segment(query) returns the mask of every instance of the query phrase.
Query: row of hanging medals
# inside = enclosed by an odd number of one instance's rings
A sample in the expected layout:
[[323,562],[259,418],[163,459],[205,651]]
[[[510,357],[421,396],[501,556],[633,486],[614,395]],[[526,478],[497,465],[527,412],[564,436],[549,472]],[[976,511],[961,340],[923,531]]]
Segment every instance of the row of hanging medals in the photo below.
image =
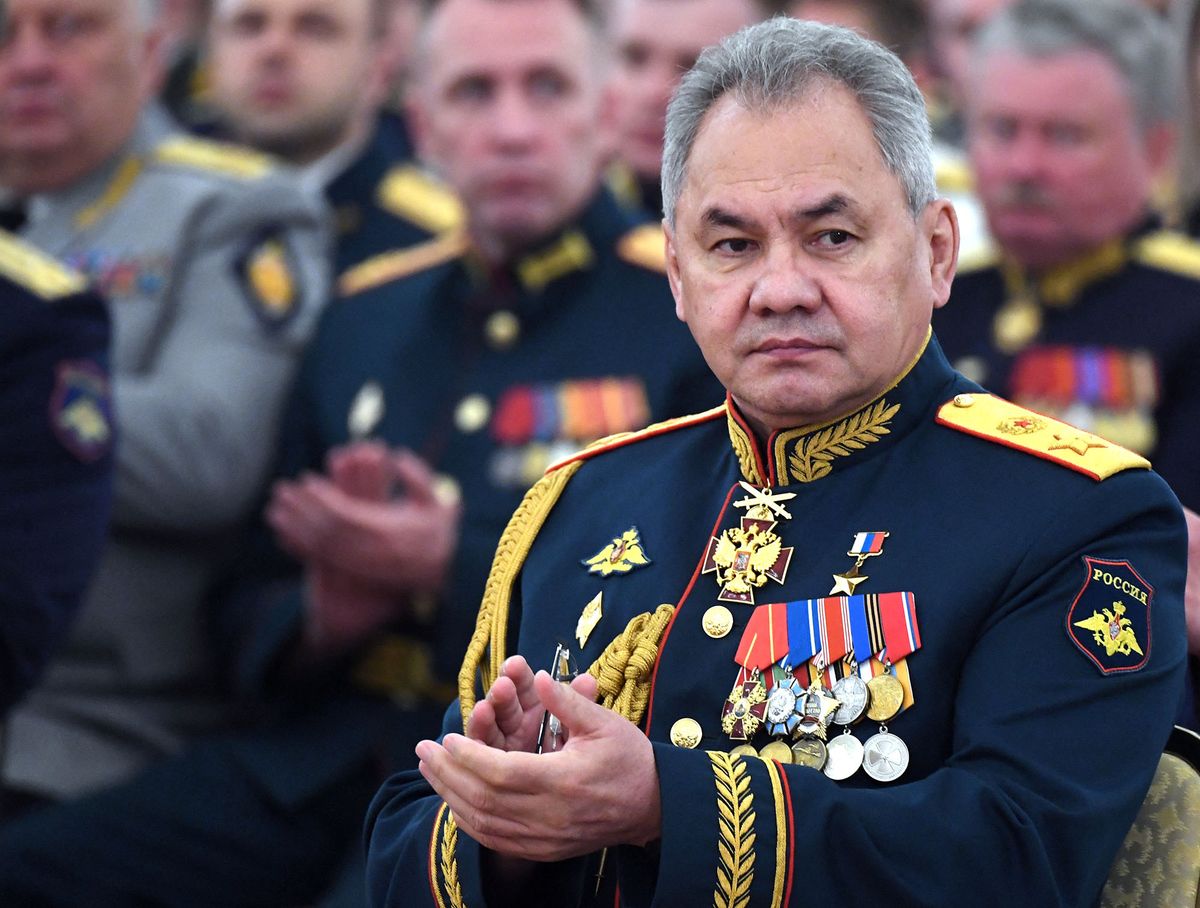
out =
[[[847,554],[856,561],[845,574],[834,574],[834,586],[827,598],[757,605],[743,633],[735,658],[740,671],[720,715],[722,730],[737,744],[731,752],[813,768],[838,781],[852,777],[861,767],[874,780],[888,783],[901,777],[909,765],[908,747],[886,724],[914,702],[904,658],[921,647],[912,592],[855,595],[856,587],[868,578],[860,572],[867,559],[881,554],[888,532],[857,532]],[[754,605],[754,590],[770,580],[783,583],[792,552],[773,531],[778,521],[792,517],[782,503],[796,494],[777,493],[741,482],[749,497],[734,503],[748,510],[738,523],[710,541],[701,573],[716,573],[722,601]],[[713,637],[725,636],[734,620],[727,607],[717,604],[704,613],[704,629]],[[878,731],[863,744],[850,729],[864,719],[880,723]],[[758,750],[749,741],[761,727],[775,739]],[[828,730],[831,724],[843,730],[830,738]],[[875,655],[859,661],[857,652]]]

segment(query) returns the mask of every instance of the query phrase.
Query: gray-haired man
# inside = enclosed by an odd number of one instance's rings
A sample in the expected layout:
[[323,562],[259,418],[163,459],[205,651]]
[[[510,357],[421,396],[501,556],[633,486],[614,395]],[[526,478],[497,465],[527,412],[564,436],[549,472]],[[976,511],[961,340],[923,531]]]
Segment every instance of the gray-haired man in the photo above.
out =
[[[846,30],[778,19],[744,31],[703,54],[670,105],[663,175],[669,270],[678,310],[730,394],[725,407],[598,445],[552,469],[529,494],[502,537],[443,738],[418,744],[419,770],[392,778],[368,815],[369,881],[376,905],[605,904],[650,905],[973,904],[995,892],[1018,904],[1091,904],[1148,786],[1168,731],[1183,661],[1184,524],[1176,500],[1138,456],[989,395],[950,369],[929,329],[931,312],[948,298],[958,234],[951,205],[934,197],[928,127],[919,91],[895,56]],[[587,672],[567,687],[529,666],[561,665],[557,643]]]

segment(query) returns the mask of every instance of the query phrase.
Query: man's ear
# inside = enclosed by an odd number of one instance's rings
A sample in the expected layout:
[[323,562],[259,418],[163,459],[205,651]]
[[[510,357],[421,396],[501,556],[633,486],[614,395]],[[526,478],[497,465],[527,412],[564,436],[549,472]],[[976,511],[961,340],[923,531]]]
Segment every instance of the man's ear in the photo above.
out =
[[957,216],[952,204],[947,199],[937,199],[929,204],[923,214],[925,231],[929,244],[929,264],[934,309],[945,305],[950,295],[951,286],[956,269],[960,238]]
[[683,294],[679,263],[674,230],[665,218],[662,222],[664,235],[666,272],[671,291],[675,300],[675,310],[678,319],[683,322],[687,321],[683,305]]

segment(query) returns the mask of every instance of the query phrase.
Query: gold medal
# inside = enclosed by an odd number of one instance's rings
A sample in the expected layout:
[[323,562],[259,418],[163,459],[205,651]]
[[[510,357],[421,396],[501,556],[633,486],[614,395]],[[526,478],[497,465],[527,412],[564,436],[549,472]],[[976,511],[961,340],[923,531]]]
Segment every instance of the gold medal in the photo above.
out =
[[702,737],[702,730],[700,724],[694,719],[685,717],[676,721],[672,726],[670,732],[670,740],[675,746],[687,749],[693,749],[698,746]]
[[805,737],[794,743],[791,747],[793,763],[819,771],[825,766],[827,758],[827,749],[825,744],[816,737]]
[[751,745],[747,743],[743,743],[733,748],[730,752],[731,755],[744,757],[749,756],[758,757],[759,755],[756,749]]
[[893,674],[885,673],[872,678],[866,683],[870,694],[870,702],[866,713],[868,718],[877,722],[886,722],[895,717],[901,710],[904,698],[904,686]]
[[729,609],[721,605],[715,605],[706,610],[702,619],[702,625],[705,632],[710,638],[717,639],[725,637],[731,630],[733,626],[733,616]]
[[773,741],[763,747],[759,752],[759,756],[766,760],[773,760],[783,764],[791,764],[793,761],[793,753],[791,748],[785,741]]

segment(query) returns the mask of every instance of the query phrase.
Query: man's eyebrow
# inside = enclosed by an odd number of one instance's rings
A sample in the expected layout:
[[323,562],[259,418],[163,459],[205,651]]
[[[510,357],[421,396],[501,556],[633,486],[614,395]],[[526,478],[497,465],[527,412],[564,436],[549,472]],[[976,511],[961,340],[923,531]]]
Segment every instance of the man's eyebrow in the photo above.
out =
[[744,231],[750,230],[754,226],[755,222],[719,207],[713,207],[706,210],[701,219],[703,226],[710,227],[721,227]]
[[810,220],[842,212],[854,207],[850,200],[845,196],[839,193],[834,193],[812,206],[797,211],[797,218],[803,220]]

